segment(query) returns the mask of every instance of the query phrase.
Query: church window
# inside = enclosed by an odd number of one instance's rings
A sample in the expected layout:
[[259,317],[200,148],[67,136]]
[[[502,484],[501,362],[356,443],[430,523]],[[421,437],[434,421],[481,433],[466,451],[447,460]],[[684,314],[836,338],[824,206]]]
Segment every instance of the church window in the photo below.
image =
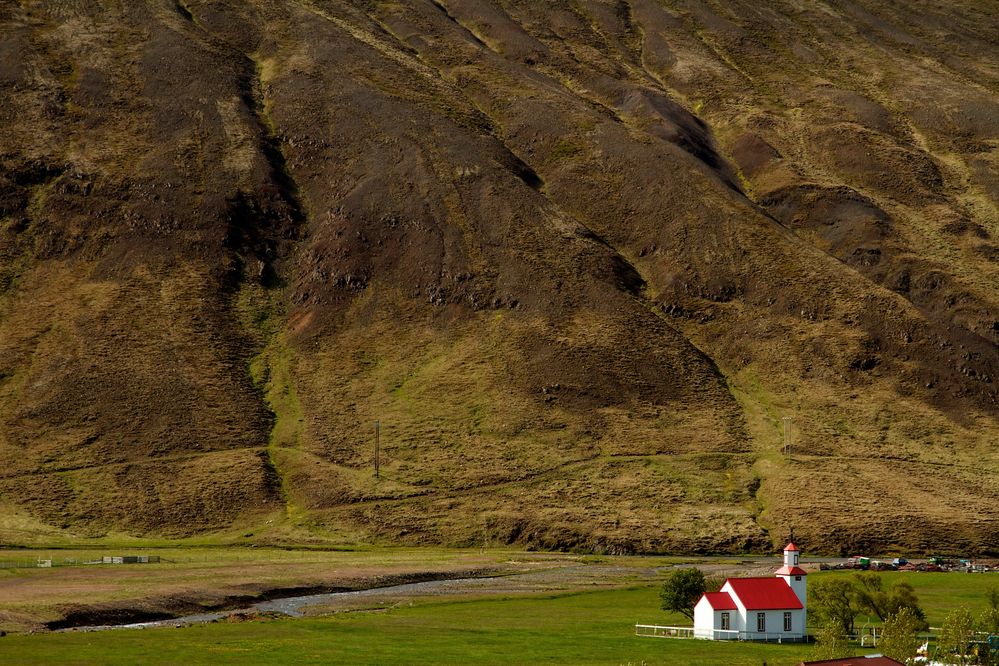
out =
[[730,630],[730,614],[727,612],[721,612],[721,630]]
[[792,618],[792,612],[784,612],[783,616],[784,624],[784,632],[791,632]]
[[766,632],[766,614],[762,612],[757,613],[757,632]]

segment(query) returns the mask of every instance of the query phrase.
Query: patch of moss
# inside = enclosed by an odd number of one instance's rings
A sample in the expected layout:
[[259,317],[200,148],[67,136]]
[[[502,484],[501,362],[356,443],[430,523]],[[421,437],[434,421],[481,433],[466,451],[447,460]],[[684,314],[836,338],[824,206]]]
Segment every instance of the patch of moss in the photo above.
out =
[[553,161],[573,159],[584,151],[583,147],[566,139],[560,139],[552,150],[550,157]]

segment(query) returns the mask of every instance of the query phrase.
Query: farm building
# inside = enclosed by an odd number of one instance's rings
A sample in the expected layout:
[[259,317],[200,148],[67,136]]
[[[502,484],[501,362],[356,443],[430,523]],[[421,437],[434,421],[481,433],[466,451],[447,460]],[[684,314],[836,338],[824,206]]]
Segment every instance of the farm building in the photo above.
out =
[[704,594],[694,608],[694,637],[717,640],[802,640],[806,635],[806,572],[799,567],[799,550],[792,541],[784,549],[784,564],[772,578],[731,578],[726,580],[719,591]]
[[869,655],[867,656],[860,656],[816,661],[800,662],[797,666],[905,666],[902,663],[890,658],[879,655]]

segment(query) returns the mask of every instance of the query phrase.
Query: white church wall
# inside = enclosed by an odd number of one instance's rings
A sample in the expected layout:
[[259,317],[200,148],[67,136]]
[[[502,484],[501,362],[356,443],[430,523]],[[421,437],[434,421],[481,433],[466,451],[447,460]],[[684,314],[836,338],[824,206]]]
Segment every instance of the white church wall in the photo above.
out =
[[700,601],[695,605],[694,612],[694,636],[700,638],[710,638],[713,636],[714,622],[714,611],[704,596]]

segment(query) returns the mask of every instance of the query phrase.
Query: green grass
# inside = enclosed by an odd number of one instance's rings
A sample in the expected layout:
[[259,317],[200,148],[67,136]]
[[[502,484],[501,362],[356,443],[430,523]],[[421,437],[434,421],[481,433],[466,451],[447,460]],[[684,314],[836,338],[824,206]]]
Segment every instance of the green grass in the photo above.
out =
[[350,613],[315,619],[280,620],[149,630],[11,636],[0,641],[0,658],[4,663],[145,664],[255,663],[434,664],[686,664],[729,666],[769,664],[775,666],[795,664],[808,655],[809,647],[798,645],[733,644],[635,637],[634,623],[664,622],[664,614],[657,609],[657,589],[645,588],[590,592],[547,597],[435,601],[378,612]]
[[[254,621],[175,628],[82,633],[15,635],[0,639],[0,663],[143,664],[259,663],[440,664],[666,664],[790,666],[810,656],[810,646],[727,643],[634,637],[634,624],[689,624],[678,616],[667,614],[658,609],[658,587],[641,587],[529,596],[418,599],[379,610],[341,613],[324,617]],[[881,574],[889,585],[900,579],[912,583],[932,625],[939,626],[948,612],[962,605],[977,613],[986,606],[984,589],[999,582],[999,576],[950,573],[887,573]],[[333,560],[360,557],[373,563],[414,556],[414,552],[374,552],[356,555],[313,554]],[[611,559],[624,566],[653,564],[648,558],[581,558],[597,565]],[[812,583],[825,578],[851,576],[852,572],[823,572],[809,576]],[[426,553],[436,560],[454,556],[452,552]],[[227,563],[236,564],[243,553],[231,553]],[[277,551],[268,554],[279,559],[288,555]]]

